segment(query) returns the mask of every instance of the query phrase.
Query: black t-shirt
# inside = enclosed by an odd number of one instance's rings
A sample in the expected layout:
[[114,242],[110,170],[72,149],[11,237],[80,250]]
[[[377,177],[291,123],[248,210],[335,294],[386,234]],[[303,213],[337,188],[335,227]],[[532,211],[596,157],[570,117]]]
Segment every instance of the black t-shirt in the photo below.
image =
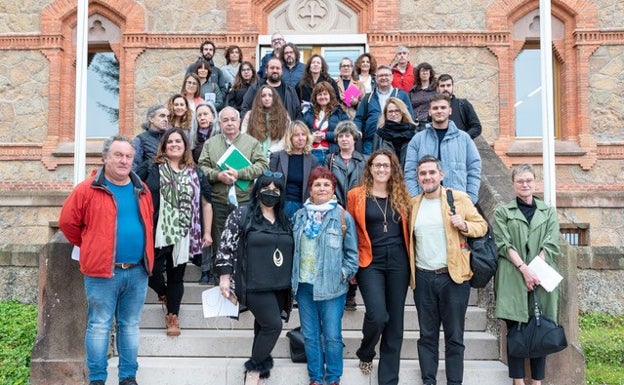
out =
[[[373,247],[394,245],[404,243],[403,239],[401,218],[400,214],[392,210],[390,198],[367,197],[366,202],[365,213],[366,229]],[[384,210],[386,214],[384,222]]]

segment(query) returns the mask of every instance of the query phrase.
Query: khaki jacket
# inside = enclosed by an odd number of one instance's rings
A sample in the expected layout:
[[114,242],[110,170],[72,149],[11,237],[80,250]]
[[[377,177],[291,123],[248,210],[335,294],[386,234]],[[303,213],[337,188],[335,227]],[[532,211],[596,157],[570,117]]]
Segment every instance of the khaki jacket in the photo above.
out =
[[[440,187],[442,212],[445,225],[447,256],[447,264],[450,277],[455,283],[460,284],[471,279],[473,274],[470,268],[470,253],[466,243],[466,237],[479,237],[484,236],[487,232],[487,223],[479,213],[468,195],[462,191],[453,190],[454,203],[456,208],[456,212],[461,215],[466,222],[468,227],[468,231],[464,233],[452,226],[450,219],[450,208],[446,199],[445,187]],[[410,229],[410,249],[409,247],[411,277],[415,276],[417,254],[416,253],[416,239],[414,235],[415,226],[415,222],[424,194],[420,194],[412,198],[412,207]],[[412,278],[410,282],[410,288],[415,289],[415,280]]]

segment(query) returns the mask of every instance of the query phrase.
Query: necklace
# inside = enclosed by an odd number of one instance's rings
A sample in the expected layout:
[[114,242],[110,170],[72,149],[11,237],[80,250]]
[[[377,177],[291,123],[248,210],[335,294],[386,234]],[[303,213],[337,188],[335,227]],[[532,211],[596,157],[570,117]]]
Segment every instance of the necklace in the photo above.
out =
[[384,219],[383,224],[383,231],[385,234],[388,230],[387,225],[387,211],[388,199],[386,198],[384,209],[382,211],[381,207],[377,201],[376,197],[374,196],[373,195],[373,200],[379,209],[382,214]]

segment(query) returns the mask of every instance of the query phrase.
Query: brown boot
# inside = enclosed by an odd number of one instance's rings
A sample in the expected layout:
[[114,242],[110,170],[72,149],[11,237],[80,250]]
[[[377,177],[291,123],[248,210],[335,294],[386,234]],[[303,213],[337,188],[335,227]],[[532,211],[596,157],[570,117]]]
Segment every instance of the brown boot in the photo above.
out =
[[165,316],[165,318],[167,330],[166,332],[167,336],[179,336],[181,333],[180,329],[179,324],[178,316],[170,313]]

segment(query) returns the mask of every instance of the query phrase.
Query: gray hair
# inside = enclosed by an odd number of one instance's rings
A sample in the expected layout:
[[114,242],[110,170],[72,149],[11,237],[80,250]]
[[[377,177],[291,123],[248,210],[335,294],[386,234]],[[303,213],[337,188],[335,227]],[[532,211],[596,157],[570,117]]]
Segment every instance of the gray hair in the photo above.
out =
[[356,141],[361,137],[361,134],[354,122],[350,120],[346,120],[340,122],[336,127],[334,131],[334,136],[337,138],[339,135],[347,133],[351,134]]
[[125,142],[131,145],[132,145],[132,141],[129,137],[121,135],[116,135],[108,138],[104,140],[103,144],[102,155],[104,158],[109,153],[113,142],[119,141],[120,142]]
[[149,107],[146,114],[146,119],[142,125],[141,127],[146,131],[150,128],[151,124],[149,119],[154,117],[155,116],[157,111],[161,109],[167,109],[167,107],[163,104],[156,104]]
[[[195,111],[196,111],[201,107],[209,107],[214,117],[212,123],[212,130],[210,135],[213,136],[218,133],[220,133],[220,128],[218,124],[218,114],[216,108],[213,103],[204,101],[196,106]],[[198,124],[196,112],[193,115],[193,120],[190,131],[189,140],[191,149],[195,149],[198,128]]]
[[219,112],[219,116],[218,117],[219,121],[220,121],[222,113],[227,110],[231,110],[235,112],[236,112],[236,116],[238,117],[238,120],[240,120],[240,112],[236,109],[230,106],[226,106]]
[[393,71],[391,67],[387,65],[382,65],[378,67],[376,72],[378,73],[379,71],[383,69],[383,70],[387,70],[391,72],[392,73]]
[[511,177],[511,181],[514,182],[515,180],[516,175],[526,172],[528,172],[532,174],[535,179],[536,176],[535,171],[532,165],[530,164],[523,163],[516,166],[512,169]]
[[399,45],[398,47],[397,45],[396,52],[398,53],[406,51],[409,53],[409,49],[405,46],[403,45]]

